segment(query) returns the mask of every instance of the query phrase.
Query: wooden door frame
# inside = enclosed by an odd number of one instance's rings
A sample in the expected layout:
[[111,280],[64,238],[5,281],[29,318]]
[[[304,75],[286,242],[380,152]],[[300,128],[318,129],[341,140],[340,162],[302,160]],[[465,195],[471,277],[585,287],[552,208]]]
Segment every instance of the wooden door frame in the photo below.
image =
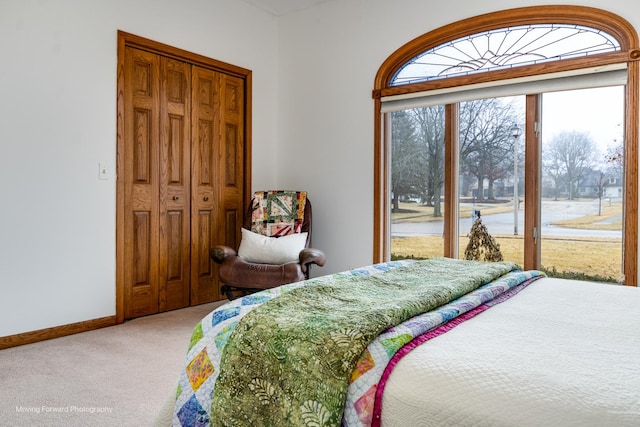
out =
[[[117,164],[117,172],[124,170],[124,161],[123,157],[125,144],[124,136],[125,99],[124,95],[125,81],[125,47],[132,47],[190,63],[198,66],[241,78],[244,82],[244,100],[245,112],[244,132],[245,138],[244,153],[243,204],[248,207],[251,191],[251,139],[252,119],[251,115],[252,83],[252,74],[251,70],[240,67],[144,38],[119,30],[117,34]],[[124,304],[125,290],[124,267],[124,243],[125,239],[124,226],[124,219],[125,215],[123,199],[124,189],[124,180],[117,179],[116,184],[116,324],[123,323],[125,319]]]

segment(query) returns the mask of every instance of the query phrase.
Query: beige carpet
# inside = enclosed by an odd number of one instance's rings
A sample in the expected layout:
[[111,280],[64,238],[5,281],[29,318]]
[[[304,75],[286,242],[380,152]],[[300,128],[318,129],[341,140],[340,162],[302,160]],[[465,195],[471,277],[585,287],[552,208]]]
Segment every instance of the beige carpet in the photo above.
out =
[[0,426],[63,426],[67,427],[82,426],[133,426],[138,427],[153,426],[167,400],[174,392],[187,350],[192,329],[199,320],[226,300],[135,319],[120,325],[0,351]]

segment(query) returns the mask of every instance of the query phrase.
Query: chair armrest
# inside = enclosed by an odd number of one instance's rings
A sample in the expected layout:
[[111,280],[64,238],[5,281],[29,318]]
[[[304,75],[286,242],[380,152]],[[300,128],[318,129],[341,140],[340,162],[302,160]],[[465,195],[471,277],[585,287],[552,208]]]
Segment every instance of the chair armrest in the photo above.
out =
[[323,251],[318,249],[310,248],[306,248],[299,252],[299,260],[303,273],[306,273],[310,264],[315,264],[319,266],[323,266],[326,261],[326,257]]
[[236,251],[230,247],[221,245],[218,245],[210,248],[210,256],[216,263],[220,264],[226,259],[237,255]]

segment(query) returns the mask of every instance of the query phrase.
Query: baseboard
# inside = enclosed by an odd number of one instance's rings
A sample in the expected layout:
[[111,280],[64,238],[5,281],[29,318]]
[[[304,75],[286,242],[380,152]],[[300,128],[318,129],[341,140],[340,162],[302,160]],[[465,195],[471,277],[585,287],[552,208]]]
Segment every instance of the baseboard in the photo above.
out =
[[0,350],[4,349],[51,339],[102,328],[116,325],[116,316],[110,316],[81,322],[59,326],[8,336],[0,337]]

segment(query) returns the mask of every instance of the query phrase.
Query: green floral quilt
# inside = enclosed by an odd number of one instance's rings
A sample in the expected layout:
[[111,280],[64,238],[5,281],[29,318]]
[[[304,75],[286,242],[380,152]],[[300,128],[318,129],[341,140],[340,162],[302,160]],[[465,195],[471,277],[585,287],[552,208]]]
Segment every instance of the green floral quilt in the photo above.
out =
[[489,263],[438,258],[412,263],[374,276],[360,277],[345,276],[292,289],[248,312],[230,334],[221,356],[220,369],[213,393],[210,425],[225,426],[340,426],[349,379],[360,355],[369,343],[385,330],[415,316],[443,305],[517,268],[515,264],[507,262]]

